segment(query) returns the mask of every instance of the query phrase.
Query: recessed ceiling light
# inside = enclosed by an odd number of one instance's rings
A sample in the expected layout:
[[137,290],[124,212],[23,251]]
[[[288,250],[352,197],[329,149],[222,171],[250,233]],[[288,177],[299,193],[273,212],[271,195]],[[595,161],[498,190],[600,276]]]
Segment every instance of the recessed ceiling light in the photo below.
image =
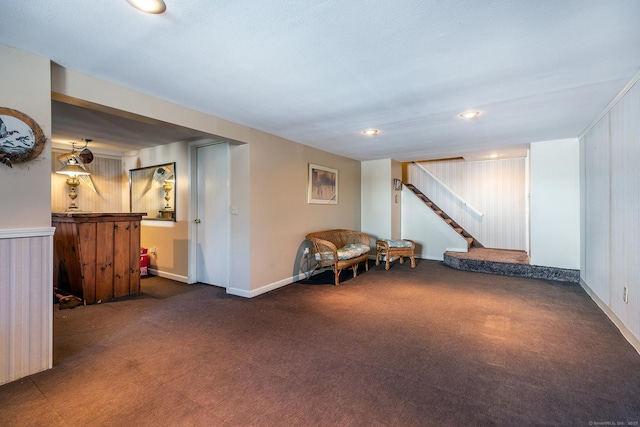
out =
[[499,157],[499,154],[492,154],[487,157],[493,158],[495,158]]
[[468,112],[467,112],[460,114],[460,117],[470,120],[472,120],[478,117],[480,113],[476,111],[470,111]]
[[378,134],[379,132],[378,130],[374,129],[367,129],[363,131],[364,134],[370,136],[374,136]]
[[166,6],[163,0],[128,0],[126,1],[136,8],[144,12],[149,13],[158,14],[162,13],[166,10]]

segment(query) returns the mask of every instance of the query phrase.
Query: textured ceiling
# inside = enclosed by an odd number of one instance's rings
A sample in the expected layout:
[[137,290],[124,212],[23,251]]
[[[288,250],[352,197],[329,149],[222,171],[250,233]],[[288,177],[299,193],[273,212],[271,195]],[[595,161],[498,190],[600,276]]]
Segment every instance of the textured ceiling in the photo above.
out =
[[[640,69],[640,0],[477,1],[381,0],[296,0],[165,0],[168,10],[162,15],[148,15],[135,10],[125,0],[102,2],[79,0],[5,1],[1,9],[0,43],[43,56],[63,66],[191,108],[334,153],[361,160],[391,157],[400,161],[448,157],[513,148],[536,141],[577,137]],[[465,122],[457,116],[465,110],[481,111],[479,119]],[[381,130],[376,137],[365,137],[360,131],[369,127]]]

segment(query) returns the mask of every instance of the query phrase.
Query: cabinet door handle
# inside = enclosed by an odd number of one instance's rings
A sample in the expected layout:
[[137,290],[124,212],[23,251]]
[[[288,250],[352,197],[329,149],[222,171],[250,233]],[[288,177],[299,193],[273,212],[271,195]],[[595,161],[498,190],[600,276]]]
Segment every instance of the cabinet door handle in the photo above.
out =
[[197,224],[200,224],[201,222],[202,221],[198,218],[193,221]]

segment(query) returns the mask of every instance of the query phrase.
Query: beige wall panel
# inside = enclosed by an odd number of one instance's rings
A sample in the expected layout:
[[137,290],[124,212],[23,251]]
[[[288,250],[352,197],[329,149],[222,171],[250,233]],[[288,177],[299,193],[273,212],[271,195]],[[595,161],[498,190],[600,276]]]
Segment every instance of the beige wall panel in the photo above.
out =
[[[176,162],[176,181],[174,191],[176,207],[176,221],[167,221],[145,220],[141,221],[141,246],[147,248],[156,247],[156,254],[149,254],[149,267],[157,274],[161,274],[174,279],[187,282],[188,278],[189,254],[189,175],[188,144],[184,142],[176,142],[151,148],[133,151],[125,154],[122,165],[122,172],[128,182],[129,170],[139,168]],[[129,212],[129,193],[127,184],[125,210]]]
[[50,172],[51,106],[50,83],[50,60],[26,53],[1,45],[0,47],[0,82],[0,106],[17,110],[32,118],[42,129],[47,141],[41,154],[34,160],[24,163],[14,163],[13,168],[0,164],[0,203],[1,228],[22,228],[51,226],[50,209]]
[[[360,162],[338,156],[262,133],[252,134],[251,154],[251,291],[298,274],[297,262],[301,246],[305,240],[305,235],[310,232],[336,228],[360,230]],[[308,163],[338,169],[338,205],[307,204]]]

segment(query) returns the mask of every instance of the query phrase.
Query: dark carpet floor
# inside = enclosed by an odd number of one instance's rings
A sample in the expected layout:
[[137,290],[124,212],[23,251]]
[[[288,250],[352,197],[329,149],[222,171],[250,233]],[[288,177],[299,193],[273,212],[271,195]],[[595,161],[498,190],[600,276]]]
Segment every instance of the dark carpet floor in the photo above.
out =
[[416,269],[396,263],[386,272],[382,264],[351,279],[346,271],[342,283],[336,287],[329,272],[249,300],[228,295],[222,289],[203,285],[184,285],[157,277],[142,280],[143,295],[103,304],[54,312],[54,368],[0,387],[0,426],[420,426],[637,425],[640,420],[640,356],[579,286],[574,284],[457,271],[434,261],[419,260]]

